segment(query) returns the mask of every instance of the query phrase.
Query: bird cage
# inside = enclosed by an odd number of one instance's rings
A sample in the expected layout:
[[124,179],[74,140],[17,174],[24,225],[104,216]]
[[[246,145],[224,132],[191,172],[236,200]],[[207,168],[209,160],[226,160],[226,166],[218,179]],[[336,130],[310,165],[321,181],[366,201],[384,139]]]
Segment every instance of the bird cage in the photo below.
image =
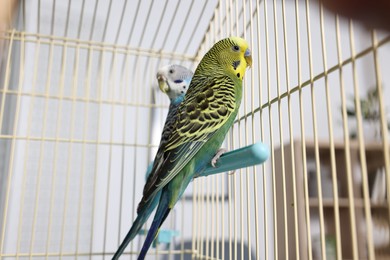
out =
[[[210,47],[220,39],[233,35],[243,37],[250,43],[253,61],[244,78],[242,103],[237,117],[222,147],[233,150],[261,141],[269,147],[270,157],[264,164],[194,179],[163,225],[161,230],[168,238],[158,240],[148,253],[147,259],[370,259],[390,257],[389,219],[390,155],[389,137],[390,119],[390,72],[390,36],[385,32],[369,30],[359,24],[329,12],[315,1],[220,1],[149,1],[86,1],[29,0],[16,5],[11,27],[2,28],[0,42],[0,259],[111,259],[135,218],[137,205],[141,198],[147,166],[154,159],[170,101],[157,87],[156,72],[159,67],[169,64],[180,64],[194,71],[198,63]],[[123,259],[136,259],[145,238],[144,234],[139,234],[124,251]],[[150,218],[143,231],[152,224]]]

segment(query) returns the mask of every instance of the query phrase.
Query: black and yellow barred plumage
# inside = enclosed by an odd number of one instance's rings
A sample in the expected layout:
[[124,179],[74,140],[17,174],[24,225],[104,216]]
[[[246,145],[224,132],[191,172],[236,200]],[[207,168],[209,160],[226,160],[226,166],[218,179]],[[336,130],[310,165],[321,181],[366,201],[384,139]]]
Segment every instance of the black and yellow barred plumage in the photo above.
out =
[[144,210],[157,195],[161,193],[159,204],[151,227],[149,231],[140,255],[138,259],[144,259],[146,253],[157,233],[161,225],[194,176],[205,168],[220,147],[237,114],[242,99],[242,80],[247,67],[251,65],[251,55],[247,43],[243,38],[231,37],[217,42],[205,55],[198,66],[183,101],[179,106],[176,114],[167,127],[172,130],[168,136],[164,136],[164,145],[160,146],[158,153],[163,155],[155,163],[143,191],[143,197],[138,206],[137,212]]

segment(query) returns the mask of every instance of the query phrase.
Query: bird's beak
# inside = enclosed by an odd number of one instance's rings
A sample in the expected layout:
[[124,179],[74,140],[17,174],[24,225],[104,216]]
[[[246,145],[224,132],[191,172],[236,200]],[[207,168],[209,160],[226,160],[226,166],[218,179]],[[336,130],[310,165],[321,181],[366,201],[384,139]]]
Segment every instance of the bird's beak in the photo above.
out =
[[168,83],[167,85],[167,81],[164,76],[158,74],[157,76],[158,84],[160,89],[163,93],[167,93],[169,90],[170,89]]
[[247,48],[244,54],[245,59],[249,67],[250,66],[251,68],[252,64],[252,59],[251,52],[249,48]]

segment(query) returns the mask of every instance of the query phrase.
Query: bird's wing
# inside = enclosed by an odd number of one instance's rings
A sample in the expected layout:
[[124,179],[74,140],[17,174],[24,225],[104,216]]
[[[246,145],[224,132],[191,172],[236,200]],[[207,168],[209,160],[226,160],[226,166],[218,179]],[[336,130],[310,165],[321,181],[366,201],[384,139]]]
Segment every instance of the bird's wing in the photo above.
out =
[[[185,99],[181,104],[174,118],[167,127],[171,127],[172,131],[166,142],[158,149],[164,149],[160,161],[156,161],[151,174],[144,188],[143,197],[138,207],[139,211],[145,203],[159,191],[177,175],[197,153],[210,138],[214,134],[225,124],[236,108],[234,82],[230,78],[226,76],[217,81],[216,79],[202,80],[204,83],[200,87],[193,85],[188,91]],[[190,84],[197,84],[193,82]]]

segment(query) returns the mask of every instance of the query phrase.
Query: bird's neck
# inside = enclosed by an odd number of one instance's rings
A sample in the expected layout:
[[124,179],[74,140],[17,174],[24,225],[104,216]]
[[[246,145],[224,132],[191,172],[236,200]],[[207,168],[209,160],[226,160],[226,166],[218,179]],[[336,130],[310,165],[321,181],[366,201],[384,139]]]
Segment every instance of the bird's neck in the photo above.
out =
[[171,105],[175,105],[175,106],[181,103],[184,99],[184,94],[180,95],[176,97],[171,99]]

